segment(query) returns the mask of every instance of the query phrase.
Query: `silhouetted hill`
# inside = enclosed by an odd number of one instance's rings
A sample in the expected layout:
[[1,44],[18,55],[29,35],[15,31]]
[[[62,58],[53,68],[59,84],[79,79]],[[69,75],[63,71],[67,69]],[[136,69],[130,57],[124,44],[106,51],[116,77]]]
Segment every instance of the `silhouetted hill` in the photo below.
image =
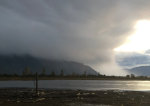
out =
[[131,67],[144,66],[148,64],[150,64],[150,56],[148,55],[141,54],[137,54],[133,53],[135,54],[130,54],[123,57],[124,56],[116,56],[116,61],[120,66],[125,67]]
[[46,74],[49,74],[54,71],[56,74],[60,74],[60,71],[63,70],[64,72],[64,74],[71,74],[73,73],[78,74],[82,74],[86,71],[87,74],[92,74],[94,75],[98,73],[95,70],[88,66],[84,65],[80,63],[75,62],[63,61],[49,60],[38,58],[28,55],[18,56],[20,55],[0,55],[0,74],[13,74],[15,73],[20,74],[24,71],[26,67],[28,67],[32,73],[39,72],[37,73],[41,73],[43,68],[47,69],[46,70]]
[[130,72],[137,75],[142,76],[150,76],[150,66],[138,66],[140,67],[135,67],[131,69],[129,69],[129,73]]

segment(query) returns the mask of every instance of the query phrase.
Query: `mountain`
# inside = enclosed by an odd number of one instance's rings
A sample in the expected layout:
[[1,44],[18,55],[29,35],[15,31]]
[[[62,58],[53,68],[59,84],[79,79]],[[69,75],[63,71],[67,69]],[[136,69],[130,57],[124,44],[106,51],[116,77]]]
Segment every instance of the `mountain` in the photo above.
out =
[[70,74],[74,73],[79,74],[83,74],[85,71],[88,74],[96,75],[98,73],[95,70],[88,66],[80,63],[67,61],[62,61],[43,59],[35,57],[28,55],[0,55],[0,74],[12,74],[16,73],[18,74],[22,74],[23,71],[28,67],[32,73],[39,72],[37,73],[41,73],[43,68],[46,70],[45,74],[50,74],[51,72],[55,72],[56,74],[60,74],[60,71],[63,70],[64,72],[64,74]]
[[150,56],[149,55],[141,54],[133,53],[135,54],[127,54],[124,56],[120,55],[122,56],[116,56],[116,61],[118,64],[118,65],[123,67],[126,68],[128,67],[129,68],[140,66],[144,66],[150,64]]
[[126,53],[122,54],[116,56],[116,61],[118,64],[120,66],[124,69],[128,71],[130,73],[140,76],[150,76],[150,55],[146,54],[134,53]]
[[150,76],[150,66],[138,66],[140,67],[135,67],[127,70],[129,71],[129,72],[139,76]]

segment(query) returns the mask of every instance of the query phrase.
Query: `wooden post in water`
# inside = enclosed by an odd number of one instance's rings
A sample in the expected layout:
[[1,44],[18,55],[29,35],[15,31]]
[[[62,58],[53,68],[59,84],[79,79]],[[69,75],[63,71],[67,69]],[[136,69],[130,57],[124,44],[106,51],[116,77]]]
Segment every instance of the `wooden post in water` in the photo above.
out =
[[38,73],[36,71],[36,73],[35,86],[36,94],[38,94]]

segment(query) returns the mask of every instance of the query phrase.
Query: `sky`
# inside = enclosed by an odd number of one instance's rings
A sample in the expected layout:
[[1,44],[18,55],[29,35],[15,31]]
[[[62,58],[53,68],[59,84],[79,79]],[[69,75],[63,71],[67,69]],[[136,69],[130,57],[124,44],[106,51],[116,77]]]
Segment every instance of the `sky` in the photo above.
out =
[[136,23],[134,28],[135,30],[128,38],[127,36],[126,42],[122,45],[114,49],[115,51],[128,52],[136,52],[143,53],[148,50],[150,49],[150,20],[138,20],[140,21],[136,21],[138,22]]
[[[150,1],[148,0],[0,0],[0,54],[29,54],[38,57],[52,59],[61,60],[74,61],[82,63],[89,65],[99,72],[110,75],[124,75],[128,73],[122,69],[117,64],[114,57],[116,53],[125,52],[130,52],[139,42],[144,43],[145,39],[140,40],[143,38],[149,39],[148,34],[144,35],[144,37],[140,37],[143,36],[137,31],[142,31],[139,26],[145,27],[150,25],[148,25],[150,18]],[[143,22],[143,19],[145,23],[138,26],[138,23]],[[129,45],[122,49],[121,45]],[[141,51],[141,49],[136,49],[135,52]],[[134,43],[136,40],[138,35],[138,42]],[[133,47],[129,49],[130,45],[134,45]],[[141,47],[141,48],[145,47],[146,43]],[[148,46],[145,50],[150,49]]]

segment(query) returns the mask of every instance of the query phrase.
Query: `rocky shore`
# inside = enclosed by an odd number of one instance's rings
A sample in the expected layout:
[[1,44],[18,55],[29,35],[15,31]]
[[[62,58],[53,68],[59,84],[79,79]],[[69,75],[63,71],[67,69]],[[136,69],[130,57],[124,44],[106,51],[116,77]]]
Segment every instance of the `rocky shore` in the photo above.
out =
[[96,91],[78,90],[66,90],[46,89],[39,89],[39,91],[37,95],[34,90],[35,89],[29,88],[1,88],[0,91],[0,106],[150,106],[150,92],[130,91],[122,91],[114,90],[100,91]]

